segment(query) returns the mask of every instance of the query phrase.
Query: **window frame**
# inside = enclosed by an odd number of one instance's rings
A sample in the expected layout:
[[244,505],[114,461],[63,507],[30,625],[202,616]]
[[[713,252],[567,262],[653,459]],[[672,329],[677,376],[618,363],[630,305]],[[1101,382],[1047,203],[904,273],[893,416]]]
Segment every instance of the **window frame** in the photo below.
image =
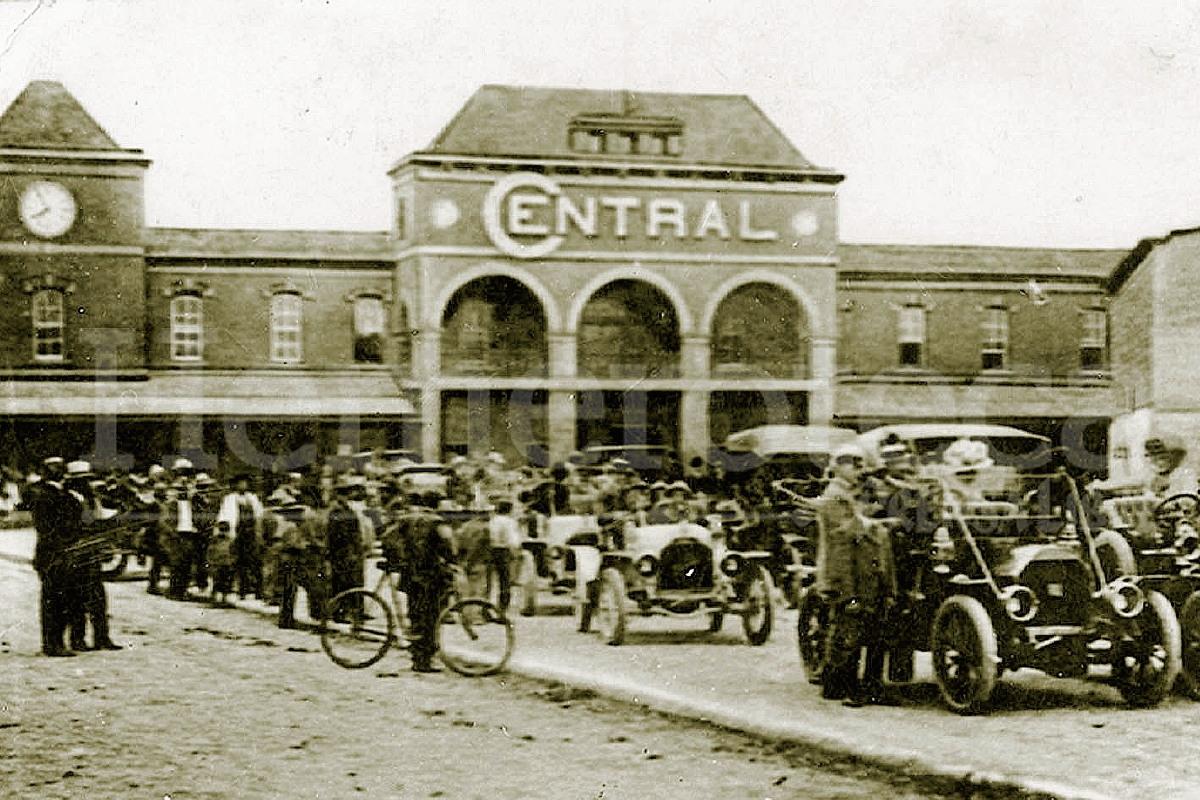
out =
[[303,361],[303,298],[300,292],[284,290],[273,293],[270,300],[269,347],[270,362],[278,364],[295,364]]
[[1101,371],[1107,369],[1108,347],[1108,322],[1107,311],[1102,308],[1081,308],[1080,316],[1081,331],[1079,348],[1080,352],[1080,368],[1085,371]]
[[[183,291],[170,299],[170,353],[172,362],[198,362],[203,360],[204,352],[204,303],[202,295]],[[178,306],[194,306],[194,311],[180,311]],[[188,334],[194,334],[194,339],[186,338]],[[194,350],[194,352],[183,352],[186,350]]]
[[991,304],[983,309],[981,352],[981,367],[985,370],[1002,370],[1008,367],[1010,344],[1010,309],[1004,304]]
[[[33,291],[30,297],[31,345],[32,360],[36,363],[65,363],[65,291],[55,287],[42,287]],[[47,298],[54,298],[52,306],[57,318],[47,321],[44,311],[49,307],[39,301]],[[57,343],[57,352],[44,352],[45,345]],[[57,336],[43,336],[42,331],[57,331]]]
[[[387,311],[383,296],[376,294],[359,294],[353,298],[352,313],[353,358],[356,364],[380,364],[384,362],[383,346],[387,324]],[[377,307],[373,314],[377,317],[378,325],[376,330],[368,330],[359,326],[366,314],[359,311],[369,303]],[[375,344],[369,347],[369,341],[372,336],[376,337]]]
[[924,366],[925,362],[927,339],[927,308],[922,304],[910,303],[899,307],[897,311],[897,330],[898,362],[901,366],[918,367]]

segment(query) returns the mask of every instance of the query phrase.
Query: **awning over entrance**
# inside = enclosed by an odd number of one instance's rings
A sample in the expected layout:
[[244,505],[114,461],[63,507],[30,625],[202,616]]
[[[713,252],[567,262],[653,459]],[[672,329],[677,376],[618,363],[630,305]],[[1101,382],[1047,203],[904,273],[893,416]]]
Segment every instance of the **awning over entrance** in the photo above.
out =
[[414,416],[412,403],[400,395],[396,382],[385,372],[346,373],[318,372],[281,374],[260,372],[173,373],[153,376],[143,381],[8,381],[0,384],[0,414],[50,416],[158,416],[265,417]]

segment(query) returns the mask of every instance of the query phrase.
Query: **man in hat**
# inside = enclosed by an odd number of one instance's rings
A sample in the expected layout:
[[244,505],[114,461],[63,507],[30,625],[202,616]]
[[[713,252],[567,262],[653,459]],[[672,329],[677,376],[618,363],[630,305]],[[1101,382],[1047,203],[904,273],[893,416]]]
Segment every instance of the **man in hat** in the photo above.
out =
[[946,482],[947,500],[959,506],[985,502],[986,498],[978,480],[980,472],[991,467],[994,463],[989,454],[988,446],[984,441],[962,438],[950,444],[943,453],[942,459],[949,472]]
[[234,477],[230,490],[222,499],[221,507],[217,517],[218,529],[224,524],[232,536],[233,568],[238,594],[243,599],[252,596],[262,597],[262,524],[264,509],[261,500],[251,488],[251,476],[245,472]]
[[344,591],[365,585],[365,557],[374,542],[374,525],[365,512],[365,503],[367,492],[365,476],[353,473],[344,473],[335,480],[335,498],[326,513],[327,544],[331,575],[330,597],[334,597]]
[[167,491],[159,524],[159,541],[167,556],[170,570],[167,597],[178,600],[186,600],[196,562],[197,540],[201,533],[200,527],[204,516],[204,499],[199,490],[196,471],[191,461],[185,458],[179,458],[174,461],[171,472],[173,478]]
[[[881,628],[895,596],[896,584],[888,533],[881,525],[869,523],[861,498],[866,461],[865,453],[855,445],[842,445],[832,455],[830,468],[831,478],[818,504],[819,534],[816,587],[828,605],[830,612],[825,660],[821,673],[822,697],[842,700],[846,705],[856,707],[869,703],[889,702],[883,691],[882,675],[884,656]],[[863,677],[858,678],[859,666],[864,646],[866,650]]]
[[409,510],[397,518],[394,534],[397,541],[395,548],[399,556],[400,589],[406,593],[410,626],[412,669],[417,672],[438,672],[432,661],[436,651],[436,624],[442,595],[449,586],[449,566],[454,560],[451,542],[442,532],[443,518],[435,512],[441,497],[437,492],[409,495]]
[[74,651],[66,647],[64,639],[67,627],[67,608],[71,587],[66,538],[69,524],[65,518],[71,511],[63,484],[65,464],[61,457],[53,456],[46,459],[43,464],[44,477],[36,483],[29,501],[36,538],[32,564],[39,577],[41,585],[40,616],[42,651],[47,656],[72,656]]
[[324,618],[328,587],[327,543],[324,518],[307,505],[298,494],[281,486],[268,501],[273,503],[269,514],[275,518],[270,525],[278,542],[276,577],[279,587],[279,609],[278,628],[296,628],[295,607],[299,589],[303,588],[306,594],[310,618],[317,620]]
[[[64,515],[65,537],[73,544],[69,579],[74,583],[76,592],[68,609],[71,645],[74,650],[88,649],[85,642],[85,625],[90,620],[93,634],[93,650],[120,650],[121,646],[110,638],[106,589],[100,569],[100,559],[105,551],[102,546],[105,537],[99,527],[99,509],[92,482],[94,476],[90,464],[84,460],[67,463],[63,482],[68,510]],[[89,542],[98,542],[101,546],[89,546]]]
[[488,521],[488,531],[490,543],[490,573],[495,576],[498,586],[498,605],[501,611],[507,613],[511,600],[512,572],[514,564],[520,564],[522,536],[519,524],[514,513],[514,502],[506,498],[498,500],[494,511]]

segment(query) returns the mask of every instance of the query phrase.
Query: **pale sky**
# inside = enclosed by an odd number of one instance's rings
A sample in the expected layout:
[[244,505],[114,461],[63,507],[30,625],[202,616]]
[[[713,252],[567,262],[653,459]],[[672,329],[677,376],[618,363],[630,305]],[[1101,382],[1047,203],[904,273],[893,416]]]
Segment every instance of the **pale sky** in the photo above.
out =
[[425,148],[477,88],[486,83],[669,92],[747,94],[810,161],[848,176],[839,189],[840,237],[845,242],[1131,248],[1141,239],[1200,224],[1200,3],[1151,0],[995,0],[988,2],[721,0],[460,2],[257,0],[59,2],[0,2],[0,107],[6,107],[32,79],[59,80],[123,148],[141,148],[153,162],[147,177],[146,220],[150,226],[384,230],[391,210],[387,170],[409,152]]

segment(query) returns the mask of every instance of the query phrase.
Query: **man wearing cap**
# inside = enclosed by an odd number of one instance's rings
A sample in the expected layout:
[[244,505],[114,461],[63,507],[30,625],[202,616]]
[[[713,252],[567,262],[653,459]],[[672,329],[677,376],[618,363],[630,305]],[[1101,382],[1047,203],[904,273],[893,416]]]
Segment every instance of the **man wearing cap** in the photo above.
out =
[[[844,445],[832,453],[830,471],[832,477],[818,503],[819,529],[816,587],[828,603],[830,614],[825,660],[821,675],[822,696],[828,699],[842,699],[846,705],[854,707],[887,701],[883,693],[883,651],[880,628],[895,596],[895,576],[888,533],[882,525],[868,523],[865,507],[860,498],[866,465],[864,452],[855,445]],[[858,669],[864,646],[866,650],[863,678],[859,679]]]
[[191,583],[195,553],[203,502],[198,490],[195,468],[189,459],[180,458],[175,460],[172,467],[173,479],[167,491],[159,526],[160,543],[167,556],[170,570],[167,596],[173,599],[185,600]]

